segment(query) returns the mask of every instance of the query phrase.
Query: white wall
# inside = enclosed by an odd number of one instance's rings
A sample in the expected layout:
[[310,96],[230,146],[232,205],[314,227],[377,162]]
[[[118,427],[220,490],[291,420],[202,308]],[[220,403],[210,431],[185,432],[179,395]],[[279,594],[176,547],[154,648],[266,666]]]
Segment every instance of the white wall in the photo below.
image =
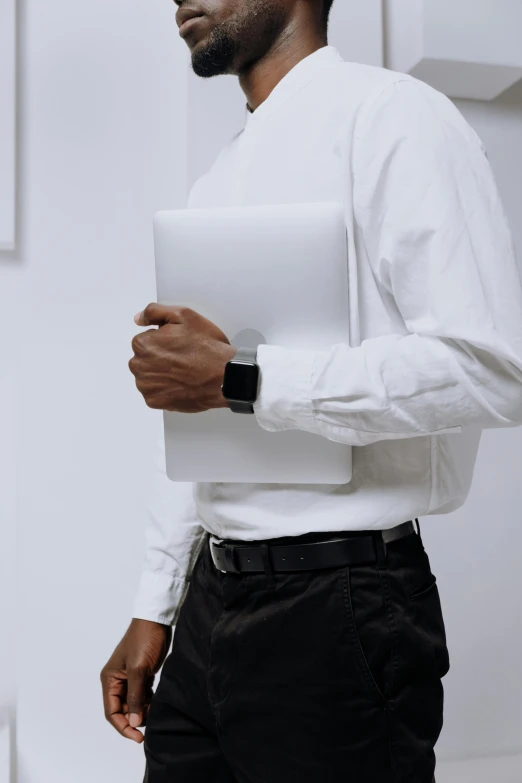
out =
[[16,254],[0,254],[3,361],[18,372],[19,437],[18,526],[20,562],[17,599],[18,629],[9,638],[16,649],[18,668],[18,783],[142,782],[144,749],[120,737],[103,719],[99,672],[130,621],[132,600],[142,562],[144,513],[153,444],[161,426],[161,414],[146,407],[127,366],[135,333],[134,314],[155,298],[151,222],[154,210],[184,205],[186,186],[186,50],[176,41],[175,5],[167,0],[113,2],[56,0],[25,0],[19,4],[21,57],[20,100],[20,243]]
[[16,81],[15,75],[16,49],[15,0],[3,0],[0,4],[0,250],[10,250],[14,248],[15,234],[15,151]]
[[[451,671],[445,679],[446,693],[445,727],[439,745],[440,758],[455,758],[522,753],[522,679],[519,662],[522,658],[522,617],[519,594],[522,587],[519,553],[522,547],[521,507],[522,428],[484,431],[470,496],[463,508],[452,514],[426,519],[424,527],[434,570],[438,575],[450,647]],[[483,139],[501,192],[512,229],[522,272],[522,84],[492,103],[457,101],[457,106]],[[519,768],[519,780],[522,776],[522,758]]]
[[17,666],[16,654],[13,643],[7,645],[6,640],[15,640],[17,631],[17,596],[16,583],[17,579],[16,546],[16,498],[17,464],[16,460],[18,417],[17,401],[18,393],[16,371],[12,354],[0,350],[0,356],[10,359],[0,369],[0,571],[0,614],[3,642],[0,646],[0,783],[17,783],[9,779],[10,765],[15,737],[16,690],[13,675]]
[[[190,183],[208,167],[220,147],[243,124],[244,98],[232,76],[205,80],[185,77],[187,57],[174,25],[174,7],[168,0],[73,3],[62,0],[21,0],[20,9],[20,239],[18,253],[0,253],[0,346],[6,395],[18,385],[18,513],[12,501],[3,505],[6,531],[16,517],[21,561],[16,595],[18,686],[18,783],[112,783],[117,780],[142,783],[142,749],[118,736],[103,720],[98,672],[128,624],[143,553],[143,530],[152,446],[161,425],[160,414],[145,407],[128,370],[135,312],[154,299],[151,216],[157,208],[182,206]],[[471,496],[465,507],[454,514],[421,520],[422,531],[440,584],[453,666],[446,680],[446,723],[437,753],[440,759],[522,752],[522,679],[519,672],[522,644],[519,602],[522,486],[520,480],[522,429],[485,432]],[[487,144],[522,257],[522,93],[515,89],[494,104],[458,104]],[[367,14],[379,12],[378,1],[367,6],[357,57],[350,58],[351,44],[335,38],[346,59],[374,61],[382,47],[381,29],[368,23]],[[352,37],[361,7],[359,0],[336,0]],[[437,783],[462,783],[463,777],[448,774]]]

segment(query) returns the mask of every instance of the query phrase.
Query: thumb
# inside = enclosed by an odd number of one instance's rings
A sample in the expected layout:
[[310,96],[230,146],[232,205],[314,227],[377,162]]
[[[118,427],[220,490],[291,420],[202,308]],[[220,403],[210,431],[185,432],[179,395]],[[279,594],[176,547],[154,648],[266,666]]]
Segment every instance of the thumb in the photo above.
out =
[[143,310],[134,316],[134,322],[140,326],[162,326],[165,324],[182,324],[186,319],[186,314],[189,308],[185,307],[181,307],[174,305],[163,305],[158,302],[152,302]]
[[134,317],[135,323],[140,326],[147,326],[156,325],[160,326],[168,322],[171,308],[167,306],[154,302],[147,305],[147,306],[144,310],[137,313]]
[[127,702],[129,710],[128,722],[134,729],[141,724],[143,720],[143,714],[145,702],[147,677],[147,673],[145,669],[141,667],[137,667],[130,669],[127,673]]
[[178,307],[153,302],[147,305],[144,310],[138,313],[134,317],[135,323],[140,326],[152,326],[154,325],[161,326],[168,323],[182,323],[182,319]]

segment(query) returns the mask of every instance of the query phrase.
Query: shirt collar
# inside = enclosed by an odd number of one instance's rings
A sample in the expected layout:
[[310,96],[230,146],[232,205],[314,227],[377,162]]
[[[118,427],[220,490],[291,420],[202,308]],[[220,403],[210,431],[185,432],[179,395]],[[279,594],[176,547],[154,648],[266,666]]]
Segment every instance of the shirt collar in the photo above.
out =
[[317,50],[300,61],[280,80],[272,91],[254,112],[250,112],[245,103],[246,125],[250,125],[267,116],[283,104],[314,78],[316,74],[326,67],[334,63],[343,61],[339,51],[330,44]]

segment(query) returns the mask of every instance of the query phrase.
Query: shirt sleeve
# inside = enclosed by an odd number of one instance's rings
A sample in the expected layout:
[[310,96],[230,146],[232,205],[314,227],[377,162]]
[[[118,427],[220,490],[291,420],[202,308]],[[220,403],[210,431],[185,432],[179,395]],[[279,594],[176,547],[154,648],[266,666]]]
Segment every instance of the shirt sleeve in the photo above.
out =
[[205,536],[205,531],[198,522],[193,495],[193,484],[186,482],[173,482],[166,475],[165,447],[163,427],[156,447],[153,476],[148,511],[148,522],[145,535],[146,541],[145,561],[134,603],[132,617],[175,626],[188,587],[191,574]]
[[375,277],[387,303],[401,313],[406,333],[392,333],[364,340],[357,348],[340,343],[325,351],[290,350],[266,344],[258,348],[261,377],[260,394],[253,408],[260,426],[269,431],[302,429],[348,445],[366,445],[377,441],[462,431],[464,425],[489,429],[522,425],[522,288],[511,235],[491,169],[481,141],[448,98],[415,80],[403,80],[388,87],[360,114],[354,147],[354,209],[357,229]]

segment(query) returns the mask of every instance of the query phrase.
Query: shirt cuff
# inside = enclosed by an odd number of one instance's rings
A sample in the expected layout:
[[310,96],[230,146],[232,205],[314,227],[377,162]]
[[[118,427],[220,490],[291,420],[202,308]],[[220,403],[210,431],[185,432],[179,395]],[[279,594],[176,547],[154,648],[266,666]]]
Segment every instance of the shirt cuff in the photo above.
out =
[[189,585],[188,581],[161,571],[157,572],[146,571],[142,573],[133,608],[132,617],[138,619],[143,619],[167,625],[175,625],[184,598]]
[[258,424],[267,431],[278,431],[292,429],[300,429],[313,432],[318,430],[314,417],[311,395],[311,384],[316,356],[316,351],[300,350],[291,350],[276,346],[262,344],[258,346],[257,359],[260,369],[261,378],[258,398],[254,404],[254,411]]

